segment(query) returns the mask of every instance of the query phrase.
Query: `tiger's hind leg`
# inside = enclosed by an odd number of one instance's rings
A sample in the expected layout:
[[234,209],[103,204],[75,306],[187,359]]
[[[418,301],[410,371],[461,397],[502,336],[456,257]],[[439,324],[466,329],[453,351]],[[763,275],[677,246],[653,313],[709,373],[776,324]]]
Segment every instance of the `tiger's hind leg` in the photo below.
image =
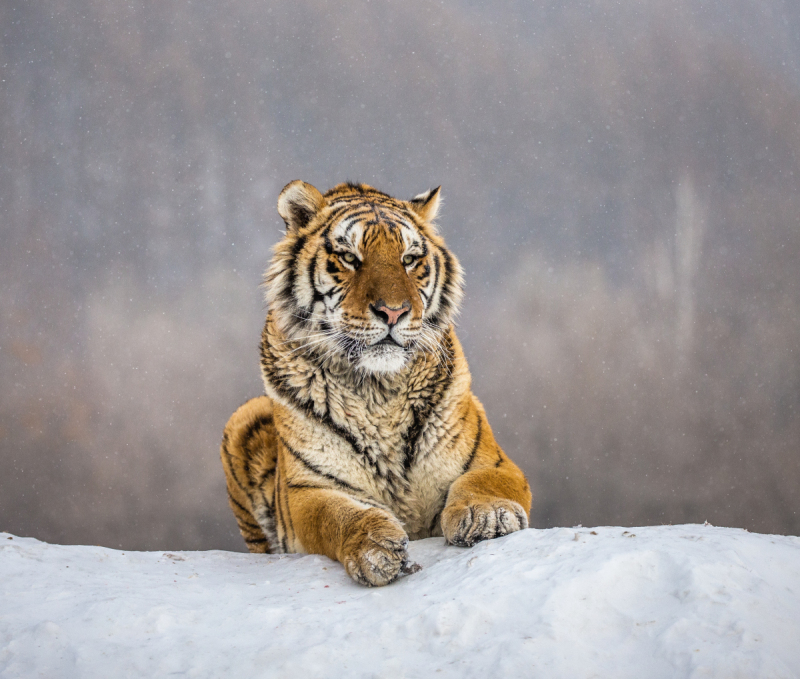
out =
[[271,553],[281,551],[275,528],[274,501],[275,471],[277,460],[277,435],[273,419],[272,401],[266,395],[250,400],[236,410],[225,427],[221,447],[221,458],[226,477],[229,501],[242,535],[251,553]]

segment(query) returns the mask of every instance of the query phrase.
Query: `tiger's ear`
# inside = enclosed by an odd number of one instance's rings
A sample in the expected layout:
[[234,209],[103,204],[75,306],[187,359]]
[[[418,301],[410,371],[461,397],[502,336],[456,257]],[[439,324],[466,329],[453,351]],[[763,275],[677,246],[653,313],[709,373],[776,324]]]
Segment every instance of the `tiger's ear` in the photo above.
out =
[[436,219],[440,205],[440,186],[420,194],[414,197],[409,203],[411,209],[425,221],[431,223]]
[[295,180],[286,185],[279,195],[277,207],[280,215],[286,224],[289,231],[297,231],[306,226],[321,208],[325,202],[321,193],[313,186],[300,180]]

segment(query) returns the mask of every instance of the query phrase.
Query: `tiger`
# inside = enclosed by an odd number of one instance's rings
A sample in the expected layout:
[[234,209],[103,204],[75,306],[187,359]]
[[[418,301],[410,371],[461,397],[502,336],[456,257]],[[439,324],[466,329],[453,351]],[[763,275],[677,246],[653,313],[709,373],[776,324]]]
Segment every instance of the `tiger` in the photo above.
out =
[[528,479],[496,443],[483,407],[471,390],[471,374],[453,325],[463,294],[463,269],[440,235],[436,220],[440,204],[440,186],[406,201],[396,199],[366,184],[347,182],[324,193],[298,179],[288,184],[278,196],[278,212],[287,227],[264,277],[267,311],[260,342],[260,368],[266,393],[238,407],[225,426],[220,452],[226,479],[229,503],[250,553],[314,553],[339,561],[352,579],[365,586],[383,586],[420,567],[409,560],[409,540],[443,536],[449,545],[466,547],[528,527],[532,497]]

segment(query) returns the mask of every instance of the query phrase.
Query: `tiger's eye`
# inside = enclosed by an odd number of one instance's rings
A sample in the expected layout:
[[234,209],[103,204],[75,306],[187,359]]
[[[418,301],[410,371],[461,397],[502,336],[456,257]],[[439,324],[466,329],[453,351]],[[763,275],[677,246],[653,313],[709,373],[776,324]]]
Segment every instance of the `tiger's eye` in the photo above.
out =
[[353,253],[347,252],[348,253],[344,253],[343,258],[347,263],[353,263],[356,259],[355,255]]
[[408,266],[408,265],[412,264],[415,258],[411,255],[405,255],[402,260],[404,265]]

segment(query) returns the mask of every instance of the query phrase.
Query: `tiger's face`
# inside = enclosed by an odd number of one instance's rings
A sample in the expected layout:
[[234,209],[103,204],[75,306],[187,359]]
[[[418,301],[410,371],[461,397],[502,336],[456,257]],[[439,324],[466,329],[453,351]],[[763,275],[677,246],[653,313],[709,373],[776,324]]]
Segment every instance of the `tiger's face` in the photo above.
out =
[[442,335],[452,321],[462,295],[462,271],[455,257],[448,251],[433,224],[439,204],[439,190],[428,191],[409,201],[396,200],[366,185],[341,184],[322,196],[313,186],[296,180],[283,189],[277,207],[287,226],[286,238],[276,246],[275,257],[266,277],[267,300],[284,335],[302,344],[302,350],[327,358],[345,359],[356,370],[377,373],[397,373],[419,351],[438,352]]

